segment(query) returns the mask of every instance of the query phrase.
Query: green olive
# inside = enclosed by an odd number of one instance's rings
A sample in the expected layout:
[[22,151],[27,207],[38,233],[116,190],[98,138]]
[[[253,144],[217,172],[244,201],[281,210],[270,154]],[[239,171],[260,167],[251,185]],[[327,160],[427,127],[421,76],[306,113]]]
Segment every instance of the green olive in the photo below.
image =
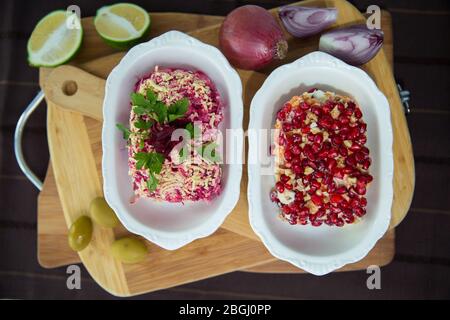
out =
[[144,260],[148,252],[147,248],[144,242],[132,237],[125,237],[115,241],[111,246],[111,251],[113,256],[120,261],[126,263],[136,263]]
[[108,227],[113,228],[119,225],[119,221],[116,215],[112,209],[111,209],[103,197],[98,197],[93,200],[90,204],[90,210],[91,216],[96,223],[104,227]]
[[82,216],[78,218],[78,219],[74,221],[69,230],[68,237],[68,242],[70,247],[75,251],[80,251],[87,247],[91,240],[93,231],[93,227],[91,219],[87,216]]

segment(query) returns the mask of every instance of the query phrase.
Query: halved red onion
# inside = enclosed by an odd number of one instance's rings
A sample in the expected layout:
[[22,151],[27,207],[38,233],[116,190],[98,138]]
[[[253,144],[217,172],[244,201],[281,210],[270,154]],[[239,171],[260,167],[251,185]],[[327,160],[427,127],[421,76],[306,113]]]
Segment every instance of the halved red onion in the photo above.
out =
[[337,18],[337,10],[334,8],[316,8],[289,5],[279,8],[279,16],[287,31],[292,35],[300,38],[316,34],[333,24]]
[[377,29],[369,30],[365,24],[361,24],[334,30],[321,35],[319,46],[319,50],[330,54],[352,65],[360,65],[364,64],[373,58],[381,48],[384,38],[384,34],[382,30]]

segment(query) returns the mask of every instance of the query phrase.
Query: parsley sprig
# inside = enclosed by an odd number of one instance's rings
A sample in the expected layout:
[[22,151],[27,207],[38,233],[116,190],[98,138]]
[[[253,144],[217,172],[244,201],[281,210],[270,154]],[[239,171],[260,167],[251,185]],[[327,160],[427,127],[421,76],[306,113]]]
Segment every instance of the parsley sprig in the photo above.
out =
[[189,105],[189,101],[186,97],[179,100],[168,106],[161,101],[157,100],[157,95],[150,89],[148,89],[145,96],[139,93],[131,93],[131,102],[133,107],[133,111],[138,115],[147,115],[156,121],[160,123],[171,122],[178,119],[183,117],[188,110]]
[[134,157],[136,161],[136,168],[140,170],[144,168],[149,170],[149,177],[147,181],[147,186],[150,192],[155,191],[158,184],[158,181],[154,174],[160,174],[165,159],[164,155],[157,152],[137,152]]

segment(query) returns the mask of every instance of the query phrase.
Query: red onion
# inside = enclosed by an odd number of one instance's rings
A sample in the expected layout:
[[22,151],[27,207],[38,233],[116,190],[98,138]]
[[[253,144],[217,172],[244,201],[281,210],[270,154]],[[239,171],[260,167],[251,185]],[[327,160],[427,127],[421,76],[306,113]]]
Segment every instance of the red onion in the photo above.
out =
[[366,25],[363,24],[330,31],[321,36],[319,46],[319,50],[330,54],[352,65],[361,65],[372,59],[380,49],[383,43],[384,35],[383,31],[378,29],[369,30]]
[[274,17],[268,11],[261,7],[253,5],[245,5],[234,10],[227,16],[221,27],[219,37],[220,47],[223,53],[233,65],[239,68],[253,70],[259,69],[265,66],[275,59],[283,59],[287,51],[288,45],[283,36],[283,32]]
[[296,37],[304,37],[316,34],[333,24],[337,18],[337,10],[334,8],[316,8],[288,5],[280,8],[279,11],[279,16],[285,27],[290,34]]

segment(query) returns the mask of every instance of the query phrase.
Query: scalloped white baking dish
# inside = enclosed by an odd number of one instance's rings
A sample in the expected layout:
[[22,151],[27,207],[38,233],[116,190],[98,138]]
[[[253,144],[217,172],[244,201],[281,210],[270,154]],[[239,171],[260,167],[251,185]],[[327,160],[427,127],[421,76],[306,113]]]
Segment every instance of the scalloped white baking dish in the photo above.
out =
[[[130,50],[113,70],[107,79],[103,109],[104,120],[102,133],[103,151],[102,167],[104,191],[105,198],[124,226],[131,232],[142,236],[165,249],[173,250],[181,247],[196,239],[212,234],[222,223],[235,206],[239,198],[242,167],[240,163],[222,165],[223,173],[222,181],[223,189],[219,197],[210,202],[188,202],[181,204],[158,202],[151,199],[141,199],[135,204],[130,204],[130,199],[133,195],[131,179],[128,175],[127,155],[126,144],[121,134],[115,127],[116,123],[128,123],[129,115],[129,98],[137,80],[152,71],[156,65],[168,67],[181,67],[193,70],[201,70],[215,83],[224,104],[224,119],[219,128],[223,133],[225,129],[242,129],[243,110],[242,95],[242,86],[239,76],[219,50],[178,31],[170,31],[145,43],[136,46]],[[227,149],[236,150],[242,154],[243,137],[239,135],[225,144]]]
[[[327,90],[353,97],[360,104],[367,127],[368,146],[372,160],[370,172],[375,177],[367,192],[367,213],[359,223],[340,228],[323,225],[319,227],[291,225],[278,219],[278,208],[270,201],[269,193],[275,182],[274,175],[264,175],[264,166],[259,163],[248,164],[248,193],[250,222],[253,229],[273,255],[315,275],[324,275],[345,265],[362,259],[385,233],[390,223],[393,192],[393,158],[392,145],[393,139],[389,103],[369,76],[362,70],[349,65],[330,55],[320,52],[313,52],[290,64],[284,65],[273,71],[251,101],[249,129],[268,129],[273,128],[277,111],[293,95],[302,93],[313,87]],[[249,155],[268,152],[266,142],[261,140],[249,142]]]

